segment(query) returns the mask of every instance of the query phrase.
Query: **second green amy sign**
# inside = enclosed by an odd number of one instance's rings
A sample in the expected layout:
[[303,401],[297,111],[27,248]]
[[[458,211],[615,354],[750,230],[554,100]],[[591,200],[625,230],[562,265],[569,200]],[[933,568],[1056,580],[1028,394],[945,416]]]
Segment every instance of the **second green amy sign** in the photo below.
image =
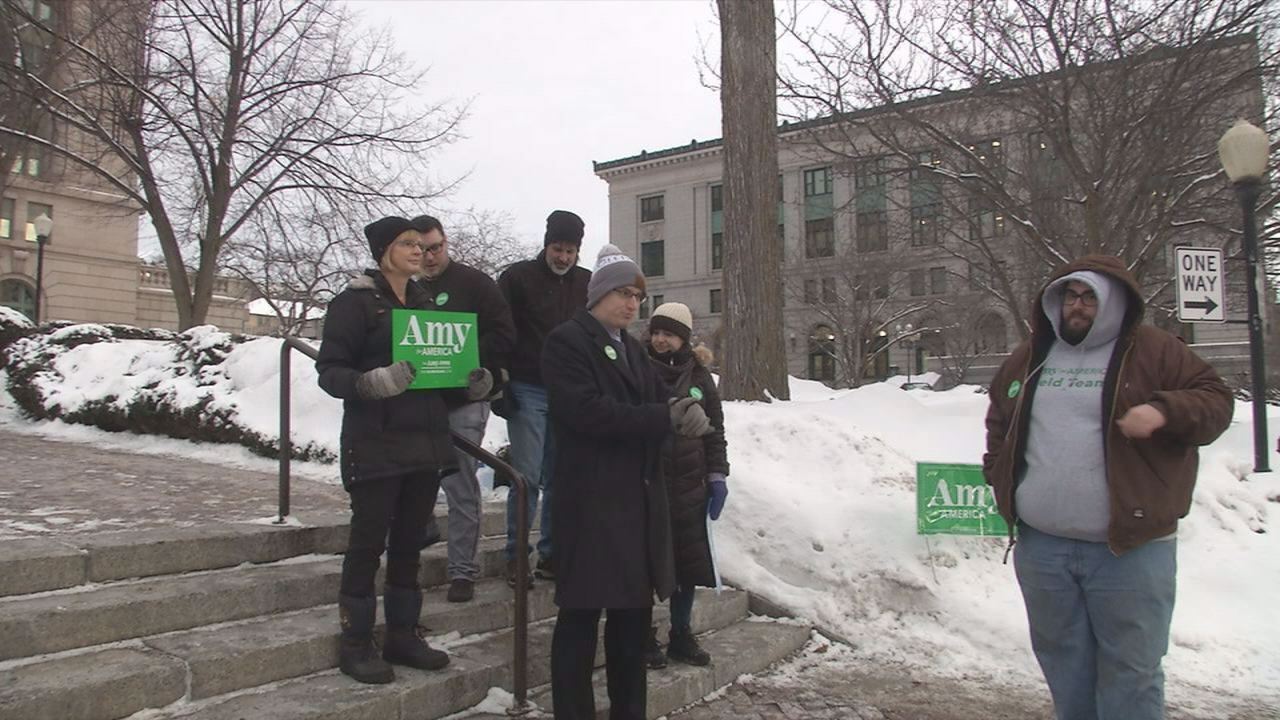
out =
[[468,373],[479,366],[478,335],[475,314],[450,312],[392,309],[392,361],[409,360],[417,370],[411,389],[453,388],[466,386]]

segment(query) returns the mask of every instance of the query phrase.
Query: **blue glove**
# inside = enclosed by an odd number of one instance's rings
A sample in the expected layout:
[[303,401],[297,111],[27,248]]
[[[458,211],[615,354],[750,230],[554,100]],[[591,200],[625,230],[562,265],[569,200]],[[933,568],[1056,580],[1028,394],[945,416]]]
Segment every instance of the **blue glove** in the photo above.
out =
[[727,487],[726,476],[719,473],[711,473],[707,477],[709,498],[708,503],[708,515],[712,521],[718,520],[723,510],[728,492]]

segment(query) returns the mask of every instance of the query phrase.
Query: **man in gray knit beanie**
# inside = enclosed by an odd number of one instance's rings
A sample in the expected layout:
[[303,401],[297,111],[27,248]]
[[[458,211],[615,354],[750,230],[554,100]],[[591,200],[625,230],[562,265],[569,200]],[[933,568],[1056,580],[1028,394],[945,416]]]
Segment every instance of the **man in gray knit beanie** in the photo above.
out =
[[586,307],[589,309],[595,306],[607,293],[620,288],[631,286],[635,287],[643,293],[645,289],[645,279],[638,265],[613,244],[606,244],[599,253],[596,265],[588,285]]

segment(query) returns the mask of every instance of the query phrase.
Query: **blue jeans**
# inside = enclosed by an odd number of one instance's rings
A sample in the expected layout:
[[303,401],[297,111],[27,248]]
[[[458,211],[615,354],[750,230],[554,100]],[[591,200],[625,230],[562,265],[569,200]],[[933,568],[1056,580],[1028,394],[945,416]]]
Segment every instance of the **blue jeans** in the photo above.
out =
[[1020,522],[1013,560],[1028,614],[1032,645],[1050,690],[1058,720],[1159,720],[1164,717],[1164,678],[1161,661],[1167,650],[1175,593],[1176,567],[1176,540],[1156,540],[1116,557],[1105,543],[1078,541],[1045,534]]
[[[551,483],[554,458],[554,444],[549,430],[546,389],[542,386],[512,380],[507,389],[516,403],[516,410],[508,420],[511,462],[514,468],[527,478],[529,485],[526,513],[531,523],[538,510],[539,495],[543,499],[540,520],[540,537],[536,546],[540,557],[551,558]],[[507,505],[507,541],[505,552],[507,560],[514,560],[517,534],[517,495],[514,488],[510,489]]]

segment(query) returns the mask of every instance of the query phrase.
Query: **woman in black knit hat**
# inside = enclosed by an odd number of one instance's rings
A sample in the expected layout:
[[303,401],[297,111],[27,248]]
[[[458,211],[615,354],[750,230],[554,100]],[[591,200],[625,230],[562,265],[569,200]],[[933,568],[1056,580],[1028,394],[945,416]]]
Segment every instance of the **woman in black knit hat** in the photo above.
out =
[[[344,403],[340,448],[341,479],[350,497],[352,513],[348,548],[344,558],[339,601],[341,633],[340,671],[363,683],[389,683],[395,678],[389,662],[422,669],[442,669],[450,660],[444,652],[431,648],[422,638],[418,623],[423,599],[419,583],[419,552],[425,524],[431,515],[441,476],[457,467],[449,435],[448,411],[439,391],[408,389],[416,372],[409,361],[391,361],[391,309],[427,309],[429,300],[419,285],[408,280],[420,270],[423,253],[421,234],[403,217],[385,217],[364,228],[376,267],[359,275],[329,303],[316,367],[321,388]],[[384,548],[387,552],[384,598],[387,633],[380,657],[373,636],[376,614],[375,577]]]

